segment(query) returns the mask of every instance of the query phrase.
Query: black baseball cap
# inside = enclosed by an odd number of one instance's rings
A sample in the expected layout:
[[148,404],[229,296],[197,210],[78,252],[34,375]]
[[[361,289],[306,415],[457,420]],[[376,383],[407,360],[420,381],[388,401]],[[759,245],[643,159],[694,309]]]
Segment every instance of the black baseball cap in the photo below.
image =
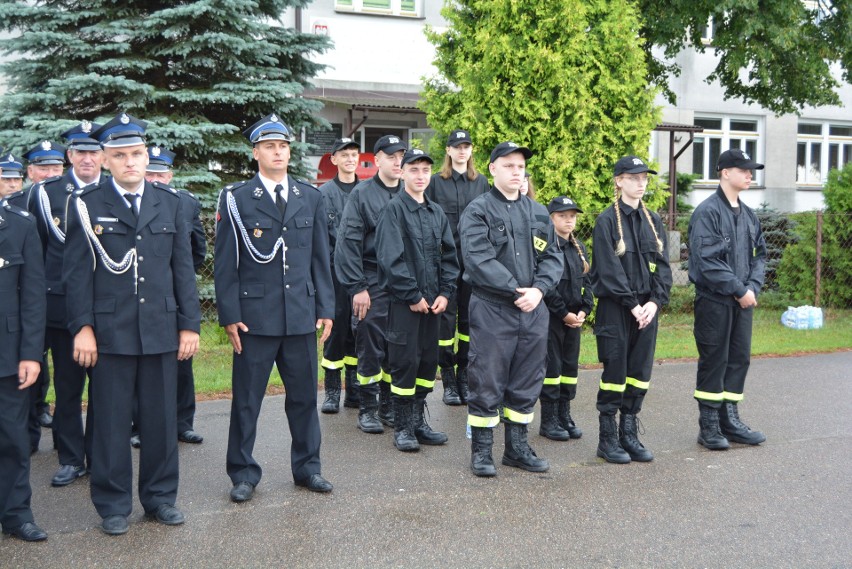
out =
[[450,133],[447,142],[447,146],[455,147],[463,143],[472,144],[472,141],[469,132],[465,130],[455,130]]
[[333,144],[330,152],[332,155],[339,151],[352,147],[356,148],[360,150],[360,144],[351,138],[347,137],[343,137],[335,140]]
[[377,154],[380,150],[386,154],[393,154],[401,150],[406,150],[407,148],[406,144],[397,136],[393,135],[385,135],[377,140],[374,146],[374,154]]
[[422,150],[418,149],[410,149],[404,154],[401,165],[405,165],[411,163],[422,160],[427,161],[431,164],[434,164],[434,160],[426,153]]
[[764,169],[764,165],[753,161],[748,154],[739,149],[731,149],[722,153],[718,158],[716,170],[720,171],[727,168],[740,168],[746,170],[759,170]]
[[548,213],[552,214],[552,213],[564,211],[573,210],[579,213],[583,213],[583,210],[570,198],[566,196],[559,196],[552,199],[548,206]]
[[614,176],[618,176],[625,173],[630,174],[644,173],[657,174],[657,172],[650,169],[644,161],[636,156],[628,155],[618,160],[614,167]]
[[519,152],[523,155],[525,159],[530,159],[533,154],[529,148],[520,146],[514,142],[506,141],[495,146],[491,153],[489,162],[492,163],[497,159],[515,152]]

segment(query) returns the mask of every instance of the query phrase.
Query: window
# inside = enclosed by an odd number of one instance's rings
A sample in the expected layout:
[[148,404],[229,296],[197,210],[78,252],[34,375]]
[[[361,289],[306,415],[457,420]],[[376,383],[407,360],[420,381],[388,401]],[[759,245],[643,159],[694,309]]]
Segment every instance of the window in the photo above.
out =
[[702,30],[702,43],[707,44],[711,44],[713,39],[715,30],[715,25],[714,20],[711,16],[708,20],[707,26]]
[[425,0],[335,0],[335,10],[339,12],[346,12],[367,14],[423,18],[423,4]]
[[[754,159],[760,161],[758,144],[760,133],[760,125],[757,119],[729,117],[696,117],[693,121],[695,125],[702,126],[705,130],[695,136],[692,149],[693,159],[693,173],[700,176],[698,182],[710,183],[718,180],[718,173],[716,169],[716,164],[721,153],[726,150],[738,147]],[[762,183],[762,172],[756,170],[754,180],[758,185]]]
[[799,123],[798,128],[796,181],[799,186],[822,186],[826,179],[829,170],[843,167],[852,161],[852,125],[821,123]]

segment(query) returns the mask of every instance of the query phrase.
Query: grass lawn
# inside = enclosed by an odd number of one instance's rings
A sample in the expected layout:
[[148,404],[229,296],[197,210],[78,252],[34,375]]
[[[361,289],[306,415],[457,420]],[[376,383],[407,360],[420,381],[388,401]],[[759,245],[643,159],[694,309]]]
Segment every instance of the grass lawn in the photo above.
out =
[[[817,330],[793,330],[782,326],[780,322],[781,310],[758,308],[754,321],[752,351],[754,357],[769,356],[798,355],[852,349],[852,310],[825,310],[824,328]],[[232,351],[223,331],[215,323],[204,323],[202,330],[201,348],[194,359],[194,373],[198,399],[230,397]],[[664,312],[661,316],[656,353],[657,361],[666,361],[698,358],[692,332],[693,318],[691,314],[669,314]],[[595,339],[590,329],[584,329],[581,347],[580,364],[585,367],[593,367],[598,365]],[[273,368],[269,391],[273,393],[281,392],[281,381],[277,371]],[[47,400],[54,401],[52,384]]]

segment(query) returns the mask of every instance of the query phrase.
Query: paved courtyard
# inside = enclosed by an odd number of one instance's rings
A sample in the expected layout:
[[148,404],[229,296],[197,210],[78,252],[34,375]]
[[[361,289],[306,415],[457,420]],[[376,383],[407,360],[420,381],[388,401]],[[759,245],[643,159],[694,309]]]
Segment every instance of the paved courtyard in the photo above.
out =
[[100,520],[90,502],[87,477],[63,489],[48,485],[57,464],[47,431],[40,452],[33,457],[33,506],[37,521],[50,534],[47,543],[28,544],[6,537],[0,539],[0,567],[344,567],[349,569],[379,567],[852,567],[852,380],[852,351],[838,354],[753,360],[741,413],[746,422],[767,434],[767,442],[755,448],[737,445],[725,452],[708,452],[696,444],[697,408],[693,398],[695,362],[657,365],[641,418],[646,433],[641,438],[657,455],[652,464],[609,465],[596,458],[597,422],[594,400],[599,370],[582,371],[573,415],[586,433],[582,439],[561,444],[538,437],[538,418],[531,427],[531,441],[538,454],[550,460],[551,471],[536,475],[501,466],[502,428],[498,429],[494,451],[499,470],[496,479],[478,479],[469,472],[469,442],[465,437],[466,408],[443,406],[438,392],[431,397],[431,425],[450,434],[449,444],[406,455],[393,449],[391,434],[365,435],[355,428],[357,410],[343,409],[339,415],[322,415],[324,476],[336,485],[332,495],[315,494],[293,485],[289,467],[289,432],[284,419],[284,397],[266,398],[255,455],[265,470],[252,502],[240,505],[229,502],[230,483],[224,468],[230,401],[200,402],[195,426],[206,438],[201,446],[180,444],[181,486],[177,504],[187,516],[187,524],[172,529],[144,520],[137,500],[127,536],[107,537],[98,530]]

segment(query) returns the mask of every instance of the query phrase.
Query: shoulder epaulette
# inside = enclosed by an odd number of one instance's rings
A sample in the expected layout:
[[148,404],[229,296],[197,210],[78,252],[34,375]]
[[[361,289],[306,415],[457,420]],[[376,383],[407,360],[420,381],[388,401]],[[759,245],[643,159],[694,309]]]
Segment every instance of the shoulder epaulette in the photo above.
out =
[[31,215],[29,211],[13,205],[4,200],[3,207],[6,211],[17,214],[22,217],[27,218],[31,218]]
[[[61,179],[62,178],[61,174],[60,176],[55,176],[47,178],[39,183],[44,184],[54,182]],[[37,184],[33,184],[34,187]]]
[[74,191],[74,196],[80,196],[89,193],[94,190],[100,187],[100,184],[90,184]]
[[294,178],[294,181],[299,184],[303,186],[311,188],[318,191],[318,187],[303,179],[299,178]]
[[166,191],[171,194],[176,196],[179,194],[178,190],[174,188],[169,185],[156,181],[151,183],[152,186],[158,189]]
[[182,196],[185,196],[190,198],[196,201],[198,201],[198,197],[196,195],[189,191],[184,189],[180,189],[179,192]]
[[248,180],[244,180],[244,181],[235,182],[224,187],[225,192],[226,191],[232,191],[232,192],[248,184]]

